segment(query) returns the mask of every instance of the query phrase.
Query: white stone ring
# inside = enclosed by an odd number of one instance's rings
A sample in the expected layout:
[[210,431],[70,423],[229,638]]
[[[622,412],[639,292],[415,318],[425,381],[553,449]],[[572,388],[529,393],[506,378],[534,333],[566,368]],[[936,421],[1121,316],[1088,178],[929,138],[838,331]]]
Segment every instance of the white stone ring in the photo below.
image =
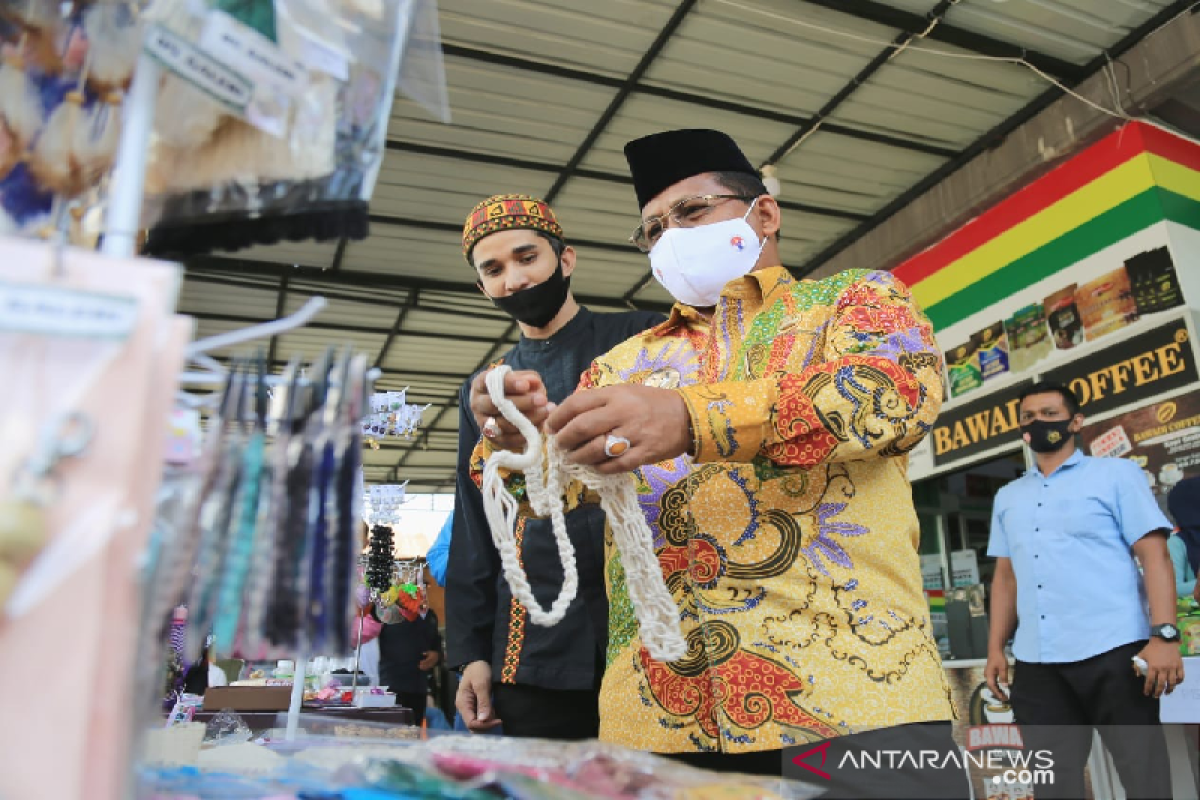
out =
[[501,433],[496,420],[494,417],[488,417],[481,431],[484,437],[491,439],[498,437]]
[[631,445],[630,440],[624,437],[615,435],[610,433],[606,436],[604,450],[606,456],[610,458],[615,458],[620,456],[627,452]]

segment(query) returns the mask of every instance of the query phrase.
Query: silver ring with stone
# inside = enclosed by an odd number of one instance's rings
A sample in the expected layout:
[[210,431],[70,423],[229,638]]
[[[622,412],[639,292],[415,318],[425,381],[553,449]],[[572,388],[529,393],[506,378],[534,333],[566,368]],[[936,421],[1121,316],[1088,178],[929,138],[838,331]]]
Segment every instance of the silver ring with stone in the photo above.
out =
[[606,456],[610,458],[616,458],[628,451],[631,445],[630,440],[624,437],[611,434],[606,435],[604,450]]
[[494,439],[500,435],[500,431],[496,419],[493,417],[488,417],[482,429],[482,435],[490,439]]

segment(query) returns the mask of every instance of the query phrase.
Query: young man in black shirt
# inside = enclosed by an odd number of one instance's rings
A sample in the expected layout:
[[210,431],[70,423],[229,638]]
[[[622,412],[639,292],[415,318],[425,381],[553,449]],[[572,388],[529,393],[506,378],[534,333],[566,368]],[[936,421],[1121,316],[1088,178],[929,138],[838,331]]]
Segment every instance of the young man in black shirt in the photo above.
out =
[[[575,548],[580,588],[564,619],[554,627],[534,626],[506,583],[484,514],[480,490],[470,478],[469,458],[481,435],[510,441],[515,430],[503,420],[487,420],[483,431],[470,411],[470,379],[460,389],[459,455],[455,506],[446,584],[447,664],[462,671],[456,704],[470,730],[485,731],[503,723],[504,735],[570,740],[596,738],[599,730],[598,698],[607,641],[607,601],[603,576],[605,518],[598,507],[577,508],[566,514],[568,533]],[[593,359],[629,337],[665,320],[661,314],[636,311],[601,315],[579,306],[570,292],[570,278],[576,266],[576,251],[565,243],[561,227],[549,205],[526,195],[498,195],[479,203],[467,218],[463,235],[463,255],[476,271],[479,289],[519,324],[520,342],[498,361],[518,370],[533,370],[543,377],[545,402],[559,403],[571,394]],[[521,518],[517,532],[522,563],[538,602],[548,605],[560,592],[564,576],[548,520]]]

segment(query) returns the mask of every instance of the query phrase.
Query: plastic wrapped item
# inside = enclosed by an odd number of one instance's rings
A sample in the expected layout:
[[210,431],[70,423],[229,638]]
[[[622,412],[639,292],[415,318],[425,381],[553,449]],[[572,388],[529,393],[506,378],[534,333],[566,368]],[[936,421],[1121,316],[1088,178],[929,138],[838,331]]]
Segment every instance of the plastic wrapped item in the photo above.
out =
[[[202,0],[156,0],[147,14],[154,20],[147,46],[172,72],[160,91],[155,140],[149,165],[144,220],[150,230],[144,252],[174,257],[295,240],[363,239],[367,234],[367,208],[384,156],[393,95],[399,82],[447,120],[435,0],[253,0],[239,5],[259,12],[234,18],[218,2],[206,7]],[[270,54],[270,76],[245,59],[246,52]],[[207,66],[202,76],[189,68],[199,60]]]
[[96,187],[112,167],[120,134],[121,106],[133,73],[141,32],[138,3],[131,0],[62,4],[46,0],[0,0],[0,233],[45,237],[56,227],[55,199],[74,204],[74,216],[81,220],[86,209],[75,201]]
[[[142,770],[138,796],[177,797],[188,791],[201,797],[274,797],[304,791],[338,793],[346,800],[357,797],[433,800],[472,800],[501,797],[513,800],[735,800],[807,800],[821,795],[821,787],[780,779],[708,772],[645,753],[594,742],[569,743],[538,740],[464,736],[430,731],[428,739],[398,740],[395,732],[417,729],[300,715],[304,735],[291,742],[265,741],[261,748],[278,756],[271,774],[256,772],[229,760],[230,775],[220,776],[192,771]],[[262,762],[243,744],[246,766]],[[239,778],[236,795],[230,785],[216,783]]]
[[207,723],[204,742],[209,745],[226,745],[242,743],[250,741],[253,735],[251,730],[237,713],[229,709],[221,711]]

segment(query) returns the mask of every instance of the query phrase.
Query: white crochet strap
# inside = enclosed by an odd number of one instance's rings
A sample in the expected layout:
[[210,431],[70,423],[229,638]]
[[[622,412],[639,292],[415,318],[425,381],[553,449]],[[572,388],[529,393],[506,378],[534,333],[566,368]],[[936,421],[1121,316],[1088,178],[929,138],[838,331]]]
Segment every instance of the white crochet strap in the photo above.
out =
[[[525,452],[498,451],[485,463],[482,488],[485,513],[494,542],[500,555],[502,569],[514,597],[528,610],[531,621],[540,626],[552,626],[561,621],[578,592],[578,575],[574,549],[567,533],[559,492],[551,497],[542,479],[542,442],[539,432],[504,394],[503,381],[511,367],[500,365],[486,375],[486,385],[493,402],[505,417],[517,427],[528,443]],[[507,491],[500,471],[505,468],[525,473],[527,493],[536,513],[550,516],[554,535],[564,574],[563,587],[548,611],[543,609],[534,596],[526,574],[520,563],[515,534],[519,504]]]
[[[573,548],[568,537],[562,507],[563,481],[578,480],[598,493],[624,566],[628,591],[639,623],[642,642],[656,661],[675,661],[686,655],[686,642],[679,629],[679,612],[663,580],[650,531],[640,508],[631,475],[604,476],[589,468],[567,464],[552,436],[547,439],[545,457],[542,451],[540,433],[503,394],[503,378],[510,368],[504,365],[491,370],[486,379],[488,391],[497,408],[528,440],[524,454],[498,450],[485,464],[483,479],[484,509],[500,556],[503,570],[514,596],[528,609],[533,623],[546,626],[560,622],[578,590],[578,577]],[[514,533],[518,504],[505,489],[500,472],[502,468],[524,471],[528,496],[535,513],[550,516],[564,572],[564,588],[548,613],[534,600],[526,575],[519,565]],[[543,476],[543,458],[547,465]]]

